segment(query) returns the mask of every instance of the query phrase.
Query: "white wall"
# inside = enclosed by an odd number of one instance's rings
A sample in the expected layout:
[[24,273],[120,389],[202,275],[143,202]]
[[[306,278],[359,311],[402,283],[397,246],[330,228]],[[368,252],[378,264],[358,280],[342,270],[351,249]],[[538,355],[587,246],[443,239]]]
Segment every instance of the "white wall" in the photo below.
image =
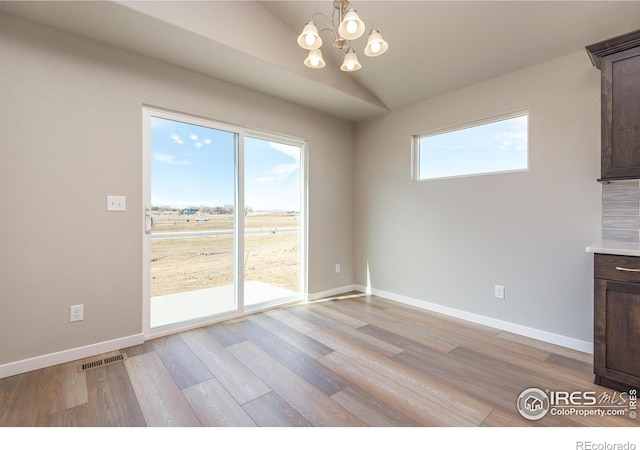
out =
[[[267,96],[160,62],[0,14],[0,221],[0,369],[10,363],[142,334],[142,105],[146,104],[197,115],[229,123],[309,139],[309,195],[310,199],[309,286],[310,293],[339,288],[353,283],[353,125]],[[105,198],[108,194],[127,196],[126,213],[106,213]],[[84,322],[69,323],[69,305],[84,303]],[[342,263],[342,273],[334,274],[336,262]]]
[[[596,181],[599,175],[600,123],[599,71],[592,67],[585,51],[574,54],[478,84],[359,124],[356,133],[356,170],[355,227],[356,283],[417,301],[430,303],[586,342],[592,342],[592,255],[585,253],[585,246],[600,236],[600,186]],[[529,109],[529,148],[530,170],[526,172],[420,182],[410,181],[410,148],[412,135],[514,111]],[[494,284],[506,285],[506,299],[494,300]]]

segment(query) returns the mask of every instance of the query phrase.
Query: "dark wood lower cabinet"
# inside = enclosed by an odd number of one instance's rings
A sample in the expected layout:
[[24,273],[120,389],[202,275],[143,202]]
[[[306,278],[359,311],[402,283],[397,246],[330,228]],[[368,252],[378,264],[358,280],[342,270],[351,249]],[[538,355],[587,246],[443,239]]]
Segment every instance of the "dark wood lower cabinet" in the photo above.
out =
[[[595,383],[621,391],[640,388],[640,257],[613,256],[596,254],[594,264],[595,269],[594,312],[594,361]],[[606,273],[608,278],[600,278]]]

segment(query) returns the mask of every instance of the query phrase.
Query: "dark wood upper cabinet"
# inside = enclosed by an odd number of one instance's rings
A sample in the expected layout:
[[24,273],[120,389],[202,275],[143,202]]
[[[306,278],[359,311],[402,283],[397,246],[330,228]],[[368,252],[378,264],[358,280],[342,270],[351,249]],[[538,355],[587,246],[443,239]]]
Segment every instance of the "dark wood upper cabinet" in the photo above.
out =
[[640,179],[640,30],[585,47],[592,62],[601,72],[601,177],[599,181],[604,182],[629,179]]

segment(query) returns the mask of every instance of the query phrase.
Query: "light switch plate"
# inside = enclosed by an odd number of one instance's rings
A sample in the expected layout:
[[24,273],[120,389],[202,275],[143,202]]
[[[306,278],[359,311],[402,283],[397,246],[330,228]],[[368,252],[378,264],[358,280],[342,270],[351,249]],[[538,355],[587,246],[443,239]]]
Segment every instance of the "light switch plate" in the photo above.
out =
[[107,211],[126,211],[126,196],[107,196]]

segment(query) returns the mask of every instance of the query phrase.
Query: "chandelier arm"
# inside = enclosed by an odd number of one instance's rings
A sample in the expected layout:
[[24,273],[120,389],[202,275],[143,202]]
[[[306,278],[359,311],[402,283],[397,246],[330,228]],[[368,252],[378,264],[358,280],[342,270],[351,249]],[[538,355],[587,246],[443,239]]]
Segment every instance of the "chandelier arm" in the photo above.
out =
[[337,37],[337,36],[334,30],[330,28],[326,27],[327,28],[320,29],[318,32],[319,34],[323,32],[324,31],[329,31],[334,39],[334,41]]
[[331,27],[326,27],[319,30],[318,33],[319,34],[324,31],[328,31],[331,33],[334,40],[337,39],[337,32],[335,31],[335,27],[333,22],[333,18],[330,18],[326,15],[320,12],[314,12],[309,20],[313,20],[315,16],[320,16],[324,18],[330,26]]
[[332,23],[332,19],[331,19],[326,15],[320,12],[316,12],[312,14],[311,19],[312,21],[314,17],[318,15],[323,17],[328,23]]
[[376,29],[375,25],[370,21],[366,19],[360,18],[362,21],[363,22],[369,25],[372,29]]

